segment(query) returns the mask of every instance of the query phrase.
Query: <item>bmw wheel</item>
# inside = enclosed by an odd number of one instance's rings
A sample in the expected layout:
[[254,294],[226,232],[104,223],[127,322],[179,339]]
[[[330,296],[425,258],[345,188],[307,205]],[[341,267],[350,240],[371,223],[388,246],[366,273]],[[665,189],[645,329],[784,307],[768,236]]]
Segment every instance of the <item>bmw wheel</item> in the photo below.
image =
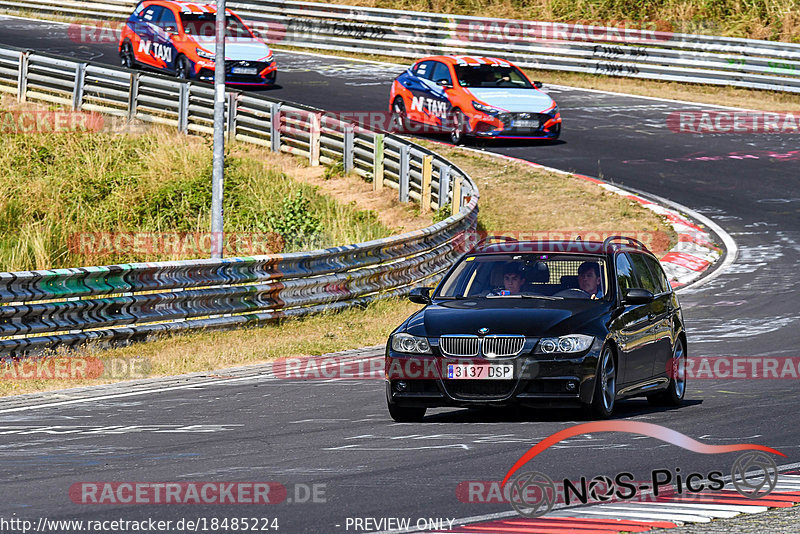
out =
[[678,338],[673,349],[673,355],[670,361],[670,370],[669,374],[670,381],[667,390],[660,393],[648,396],[648,400],[651,404],[677,406],[682,404],[685,395],[686,385],[686,370],[687,356],[683,340]]
[[598,417],[604,419],[609,418],[612,414],[615,406],[616,394],[616,366],[614,357],[614,353],[610,346],[605,346],[601,354],[597,377],[595,379],[595,387],[593,399],[590,405],[591,411]]
[[191,65],[189,61],[185,56],[182,55],[177,58],[176,62],[175,73],[176,77],[183,80],[187,80],[191,78],[191,73],[192,69]]
[[449,135],[451,143],[455,145],[463,144],[466,130],[466,119],[462,111],[456,108],[450,117],[451,130]]
[[127,40],[121,45],[119,54],[121,66],[130,69],[134,69],[136,65],[132,44]]

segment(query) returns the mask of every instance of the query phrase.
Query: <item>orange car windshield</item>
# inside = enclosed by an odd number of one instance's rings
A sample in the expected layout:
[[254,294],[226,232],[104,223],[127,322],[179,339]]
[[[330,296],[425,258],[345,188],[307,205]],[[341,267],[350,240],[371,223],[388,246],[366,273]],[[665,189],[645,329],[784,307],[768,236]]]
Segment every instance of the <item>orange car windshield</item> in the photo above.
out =
[[[189,35],[208,37],[213,37],[215,34],[215,29],[216,13],[181,13],[181,19],[183,23],[185,33]],[[228,15],[226,18],[226,37],[248,38],[253,37],[252,33],[235,17]]]
[[534,87],[521,72],[516,67],[510,66],[489,65],[484,64],[480,65],[455,65],[456,76],[459,82],[462,87],[473,87],[477,88],[486,87],[530,88]]

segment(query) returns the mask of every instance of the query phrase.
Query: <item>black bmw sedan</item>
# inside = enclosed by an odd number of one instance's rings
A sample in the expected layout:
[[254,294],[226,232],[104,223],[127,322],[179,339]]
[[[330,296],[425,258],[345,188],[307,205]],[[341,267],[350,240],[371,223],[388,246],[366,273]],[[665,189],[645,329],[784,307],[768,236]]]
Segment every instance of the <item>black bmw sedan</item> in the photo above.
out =
[[656,257],[642,243],[627,237],[613,237],[602,242],[508,242],[480,245],[459,259],[435,288],[415,288],[409,299],[426,306],[411,316],[390,335],[386,349],[386,394],[390,414],[395,421],[420,421],[429,407],[497,405],[584,406],[600,419],[610,417],[618,399],[643,395],[654,403],[678,405],[685,395],[686,338],[680,303]]

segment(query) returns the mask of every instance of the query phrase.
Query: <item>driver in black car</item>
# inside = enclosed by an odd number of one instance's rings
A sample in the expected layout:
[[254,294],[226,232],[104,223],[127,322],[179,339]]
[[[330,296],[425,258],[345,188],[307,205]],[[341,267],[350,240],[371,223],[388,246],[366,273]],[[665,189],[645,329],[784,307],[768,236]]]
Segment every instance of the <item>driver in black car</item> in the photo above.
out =
[[516,262],[510,262],[503,268],[503,280],[504,290],[500,294],[509,295],[517,295],[521,293],[522,287],[526,281],[524,272],[520,263]]
[[582,263],[578,269],[578,282],[579,288],[589,294],[592,299],[598,299],[603,297],[603,294],[601,286],[601,275],[599,265],[595,262],[588,261]]

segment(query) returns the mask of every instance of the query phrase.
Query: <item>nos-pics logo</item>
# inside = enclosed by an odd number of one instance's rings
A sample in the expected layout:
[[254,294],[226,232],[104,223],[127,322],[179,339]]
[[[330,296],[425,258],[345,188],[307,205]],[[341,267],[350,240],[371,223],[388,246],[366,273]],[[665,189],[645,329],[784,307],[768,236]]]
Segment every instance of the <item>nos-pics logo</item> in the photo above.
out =
[[526,517],[540,517],[548,513],[558,501],[567,504],[586,504],[590,501],[603,503],[614,500],[632,500],[641,492],[652,490],[652,495],[696,493],[708,490],[716,491],[724,489],[723,472],[713,471],[706,474],[697,473],[681,474],[679,470],[657,469],[652,471],[650,481],[633,482],[633,474],[624,472],[612,477],[601,475],[588,480],[583,477],[578,481],[564,480],[558,485],[547,475],[538,471],[519,471],[527,462],[551,446],[564,440],[583,434],[605,432],[623,432],[652,437],[700,454],[720,454],[745,450],[734,462],[730,475],[733,486],[740,495],[749,499],[757,499],[770,494],[777,485],[778,475],[777,465],[767,453],[786,456],[777,450],[757,444],[711,445],[701,443],[685,435],[662,426],[649,423],[625,421],[603,421],[576,425],[548,436],[526,452],[512,467],[502,481],[514,510]]

